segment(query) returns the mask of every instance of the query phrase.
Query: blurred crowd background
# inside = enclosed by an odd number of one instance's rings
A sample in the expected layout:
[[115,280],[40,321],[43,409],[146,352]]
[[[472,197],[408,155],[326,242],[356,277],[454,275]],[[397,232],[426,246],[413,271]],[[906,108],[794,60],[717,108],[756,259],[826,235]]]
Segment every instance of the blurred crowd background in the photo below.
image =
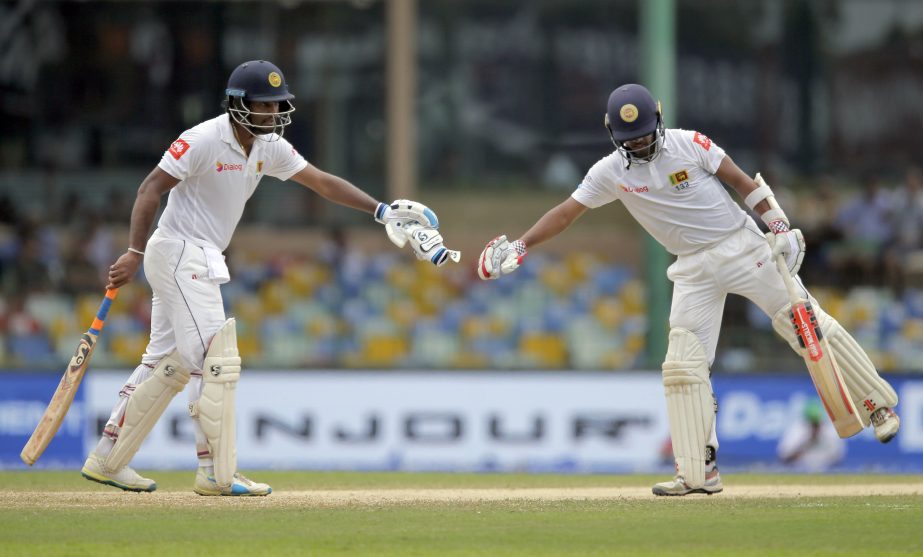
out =
[[[482,244],[499,233],[515,236],[574,189],[590,165],[613,149],[601,121],[610,90],[644,76],[636,0],[423,0],[415,2],[417,198],[440,213],[447,245],[463,249],[463,264],[436,269],[391,246],[369,216],[331,206],[303,188],[266,178],[251,201],[228,255],[233,281],[222,288],[228,314],[237,317],[241,353],[250,368],[574,369],[613,370],[658,369],[660,362],[646,352],[649,286],[666,278],[644,276],[645,235],[619,206],[593,210],[566,234],[529,254],[525,267],[503,280],[482,284],[473,271]],[[286,136],[312,164],[347,178],[378,198],[387,199],[386,2],[376,0],[245,2],[0,2],[0,114],[4,122],[0,147],[0,369],[56,369],[67,361],[101,300],[106,269],[126,248],[127,223],[138,184],[181,130],[218,114],[226,76],[241,61],[266,57],[284,69],[298,111]],[[883,371],[923,371],[923,170],[923,4],[909,0],[675,0],[675,105],[664,105],[668,126],[700,130],[722,146],[747,172],[761,171],[808,242],[802,277],[825,308],[855,335]],[[803,368],[753,305],[731,297],[715,369],[727,371],[783,371]],[[146,347],[151,294],[142,276],[120,292],[93,360],[98,367],[133,367]]]

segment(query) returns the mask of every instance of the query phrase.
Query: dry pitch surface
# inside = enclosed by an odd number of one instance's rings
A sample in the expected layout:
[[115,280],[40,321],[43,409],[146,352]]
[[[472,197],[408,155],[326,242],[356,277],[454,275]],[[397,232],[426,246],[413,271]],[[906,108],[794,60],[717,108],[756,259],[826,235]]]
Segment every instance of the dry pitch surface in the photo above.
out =
[[[204,505],[243,505],[270,508],[329,508],[333,507],[505,502],[612,501],[635,501],[660,499],[653,496],[649,487],[577,487],[573,488],[530,488],[508,489],[493,488],[451,489],[384,489],[283,491],[259,498],[213,498],[201,497],[189,491],[164,491],[136,494],[112,490],[101,492],[73,491],[0,491],[0,505],[7,508],[35,509],[50,508],[167,507],[177,508],[190,507],[200,508]],[[869,484],[828,485],[793,484],[789,485],[764,485],[746,484],[726,486],[724,492],[712,496],[698,495],[665,499],[691,501],[704,498],[725,499],[779,499],[841,497],[918,496],[923,495],[923,483]]]

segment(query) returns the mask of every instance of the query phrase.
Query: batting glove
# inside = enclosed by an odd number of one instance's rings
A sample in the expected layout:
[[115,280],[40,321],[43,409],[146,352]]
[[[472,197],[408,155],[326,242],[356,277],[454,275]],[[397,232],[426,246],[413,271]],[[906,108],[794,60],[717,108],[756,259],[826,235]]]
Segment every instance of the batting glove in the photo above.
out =
[[383,203],[379,203],[374,214],[375,221],[385,225],[386,232],[389,238],[397,247],[401,248],[405,246],[409,237],[403,230],[408,226],[415,223],[434,230],[439,228],[439,219],[433,211],[421,203],[409,200],[400,199],[393,202],[389,205]]
[[504,234],[487,243],[478,260],[477,273],[482,280],[494,280],[503,275],[511,273],[520,266],[527,253],[525,243],[520,240],[509,242]]
[[403,232],[406,236],[417,259],[422,260],[428,260],[438,267],[444,265],[449,259],[457,263],[460,259],[460,252],[455,250],[450,250],[445,247],[443,238],[438,230],[415,223],[403,227]]
[[787,228],[778,232],[767,232],[765,236],[771,248],[773,261],[781,255],[783,257],[791,275],[796,276],[804,258],[806,247],[802,232],[798,229],[793,229],[789,230]]

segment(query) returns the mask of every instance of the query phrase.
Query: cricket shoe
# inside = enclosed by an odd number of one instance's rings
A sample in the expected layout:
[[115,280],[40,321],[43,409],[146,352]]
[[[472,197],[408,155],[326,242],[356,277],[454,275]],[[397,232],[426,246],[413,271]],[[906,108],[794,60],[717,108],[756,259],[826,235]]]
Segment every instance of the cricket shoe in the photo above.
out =
[[268,484],[255,482],[247,478],[238,472],[234,474],[232,484],[226,488],[219,487],[216,482],[213,474],[209,474],[205,467],[199,467],[196,476],[194,487],[195,493],[204,496],[264,496],[271,493],[272,489]]
[[900,417],[890,408],[883,407],[878,409],[871,415],[870,420],[873,425],[876,438],[882,443],[887,443],[896,436],[900,428]]
[[709,495],[723,491],[723,486],[716,466],[712,471],[707,473],[705,483],[702,487],[692,488],[687,484],[682,476],[676,476],[672,481],[657,483],[652,489],[653,494],[659,496],[682,496],[694,493],[703,493]]
[[85,462],[81,472],[86,479],[119,488],[126,491],[141,492],[152,492],[158,488],[154,480],[140,476],[135,470],[127,466],[116,472],[108,470],[95,452],[89,455]]

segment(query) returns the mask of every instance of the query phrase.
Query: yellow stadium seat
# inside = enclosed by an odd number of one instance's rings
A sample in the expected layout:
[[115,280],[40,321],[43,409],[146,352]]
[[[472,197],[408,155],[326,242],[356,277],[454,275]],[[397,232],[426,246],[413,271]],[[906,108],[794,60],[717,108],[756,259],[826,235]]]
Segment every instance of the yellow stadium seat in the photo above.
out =
[[520,351],[529,361],[533,361],[538,365],[545,367],[563,367],[567,361],[567,349],[565,341],[561,336],[544,333],[527,333],[521,338],[519,347]]
[[622,303],[619,299],[610,297],[602,297],[595,302],[592,309],[593,314],[600,324],[611,329],[618,328],[623,322],[625,315]]
[[363,347],[363,358],[366,364],[372,366],[388,366],[396,364],[405,357],[408,351],[408,342],[406,338],[402,336],[390,335],[372,335],[365,339]]
[[274,280],[263,284],[259,292],[259,297],[262,303],[263,315],[277,315],[285,312],[287,300],[290,299],[291,295],[290,291],[282,281]]
[[453,368],[462,369],[482,369],[489,366],[489,361],[486,355],[470,350],[460,350],[455,356],[451,364]]
[[630,315],[642,315],[646,313],[646,288],[639,280],[631,280],[624,285],[619,297],[626,313]]
[[248,359],[254,359],[260,357],[262,350],[258,335],[251,333],[244,335],[238,334],[237,339],[240,356],[244,362],[245,366]]
[[417,320],[421,313],[414,302],[408,300],[398,300],[390,302],[386,309],[386,313],[395,324],[405,329],[411,327]]
[[149,337],[147,334],[135,333],[123,333],[114,336],[111,341],[110,350],[111,354],[119,363],[129,365],[138,363],[146,348]]
[[556,295],[561,296],[568,294],[572,289],[574,284],[570,273],[567,267],[558,265],[547,265],[540,271],[539,278],[541,284]]

